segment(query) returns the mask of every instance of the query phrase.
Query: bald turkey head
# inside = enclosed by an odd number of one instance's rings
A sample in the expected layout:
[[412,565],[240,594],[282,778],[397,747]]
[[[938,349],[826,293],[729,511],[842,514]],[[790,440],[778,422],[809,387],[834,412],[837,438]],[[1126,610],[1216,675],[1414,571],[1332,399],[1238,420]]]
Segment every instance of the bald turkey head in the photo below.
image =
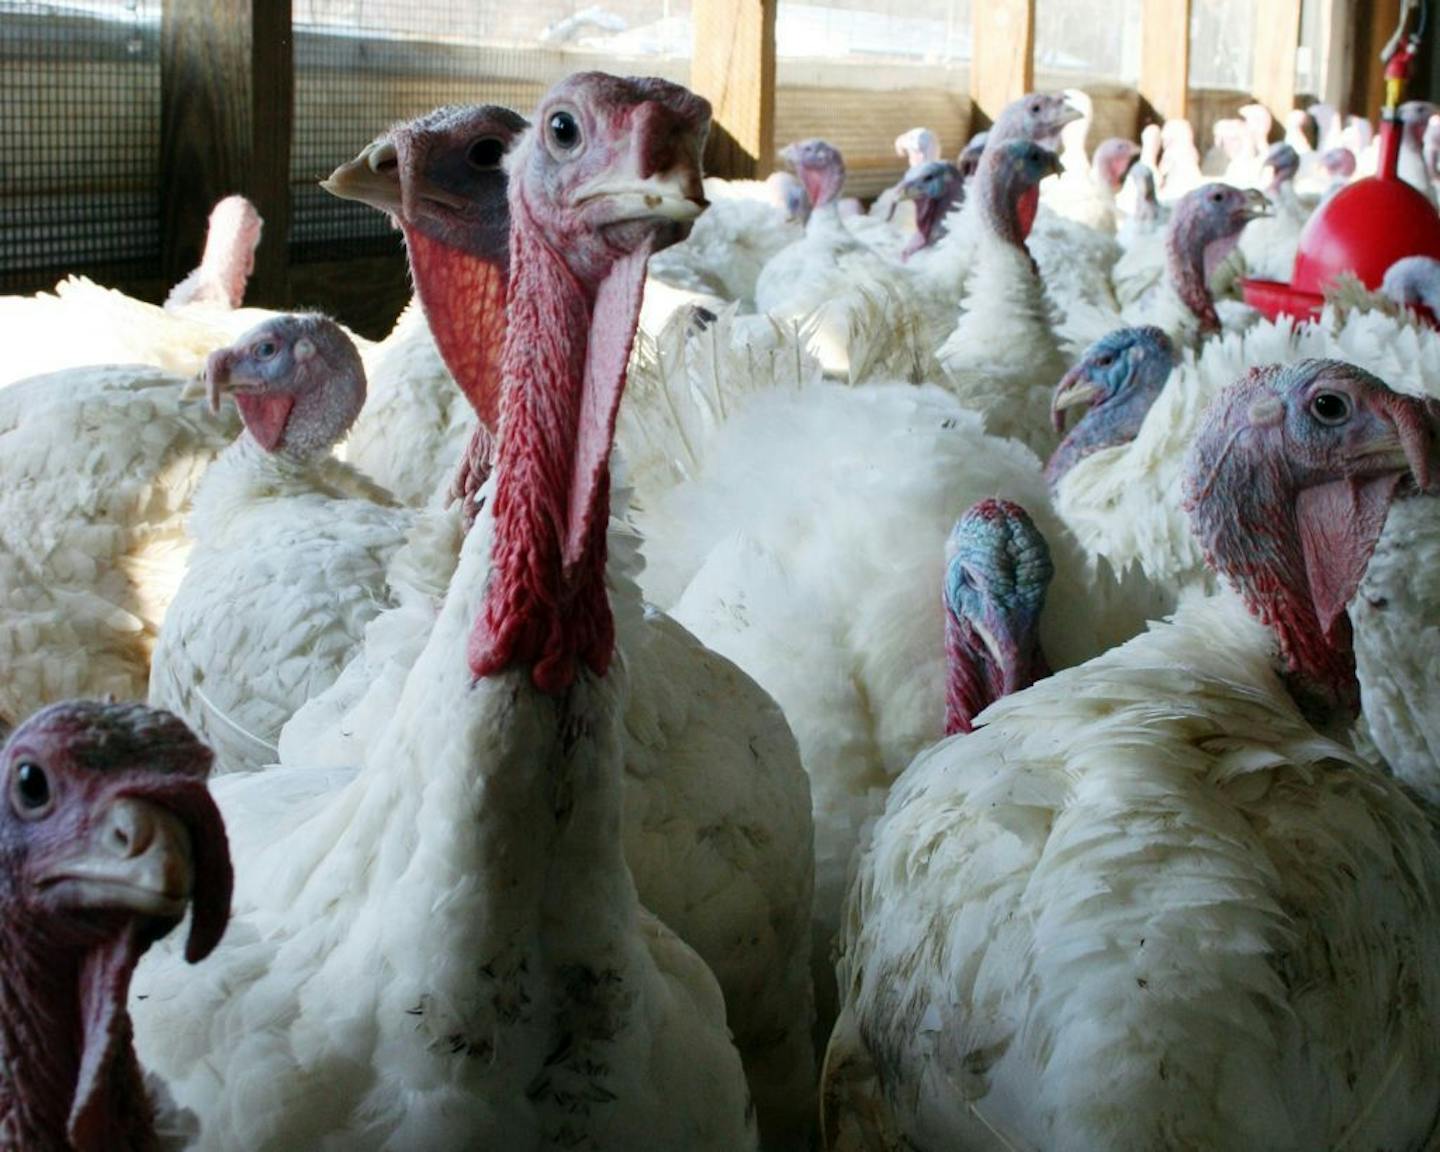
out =
[[1300,169],[1300,155],[1289,143],[1282,141],[1269,146],[1264,158],[1264,168],[1271,173],[1266,192],[1273,197],[1285,183],[1294,180]]
[[16,729],[0,754],[5,793],[0,805],[0,1000],[0,1129],[9,1147],[42,1149],[72,1148],[82,1152],[139,1152],[155,1147],[153,1119],[132,1045],[126,998],[133,966],[146,949],[192,911],[185,957],[199,962],[220,942],[228,917],[233,878],[223,824],[204,782],[213,756],[176,717],[138,705],[75,701],[49,706]]
[[1307,360],[1280,367],[1255,369],[1213,401],[1191,446],[1185,479],[1186,501],[1193,529],[1213,567],[1238,589],[1253,614],[1274,630],[1285,676],[1300,705],[1315,719],[1354,719],[1359,703],[1347,605],[1361,581],[1391,504],[1403,483],[1427,489],[1433,475],[1435,430],[1440,409],[1433,401],[1400,395],[1360,368],[1336,361]]
[[989,231],[1007,243],[1022,247],[1031,228],[1038,205],[1039,184],[1045,177],[1060,172],[1060,163],[1056,154],[1029,140],[1016,139],[986,148],[974,188],[982,220]]
[[1084,112],[1069,101],[1065,93],[1029,93],[1008,104],[1001,112],[988,132],[987,149],[1012,140],[1028,140],[1052,151],[1059,146],[1061,129],[1084,118]]
[[1096,148],[1092,158],[1092,174],[1096,182],[1113,193],[1121,188],[1127,174],[1140,155],[1141,149],[1135,142],[1126,139],[1113,137],[1105,140]]
[[972,731],[974,717],[990,704],[1050,674],[1040,643],[1038,625],[1054,570],[1047,543],[1023,508],[1007,500],[987,499],[974,504],[955,525],[947,544],[945,586],[947,667],[946,735]]
[[481,420],[493,432],[498,412],[485,404],[497,396],[495,382],[503,340],[509,224],[504,156],[527,125],[522,116],[495,105],[446,106],[390,129],[349,162],[339,167],[322,186],[341,198],[359,200],[390,214],[404,234],[416,291],[444,362]]
[[1053,488],[1077,462],[1104,448],[1133,441],[1174,367],[1177,358],[1173,343],[1161,329],[1151,326],[1117,329],[1092,344],[1057,386],[1052,402],[1052,418],[1057,432],[1063,432],[1067,410],[1088,405],[1087,411],[1052,455],[1046,467],[1046,479]]
[[913,169],[921,165],[938,160],[940,153],[940,143],[934,132],[927,128],[918,127],[911,129],[897,137],[894,143],[896,154],[906,158],[908,168]]
[[1269,213],[1268,202],[1262,193],[1252,189],[1242,190],[1223,183],[1210,183],[1193,190],[1180,200],[1174,209],[1166,239],[1168,272],[1180,298],[1199,320],[1202,334],[1218,331],[1220,324],[1208,286],[1209,278],[1239,242],[1240,235],[1248,222]]
[[929,246],[945,234],[945,219],[952,208],[963,197],[963,179],[958,166],[939,160],[925,163],[908,173],[895,190],[895,201],[890,209],[893,216],[894,203],[907,200],[915,203],[916,233],[902,252],[902,259],[907,259],[921,248]]
[[779,155],[793,170],[804,186],[813,208],[818,208],[838,201],[846,179],[846,167],[843,157],[838,149],[822,139],[808,139],[787,145]]
[[299,459],[325,454],[344,437],[362,409],[366,395],[366,377],[362,361],[352,341],[336,322],[317,314],[291,314],[266,320],[229,346],[210,353],[204,370],[212,409],[218,409],[222,394],[232,394],[249,435],[267,452],[281,452]]

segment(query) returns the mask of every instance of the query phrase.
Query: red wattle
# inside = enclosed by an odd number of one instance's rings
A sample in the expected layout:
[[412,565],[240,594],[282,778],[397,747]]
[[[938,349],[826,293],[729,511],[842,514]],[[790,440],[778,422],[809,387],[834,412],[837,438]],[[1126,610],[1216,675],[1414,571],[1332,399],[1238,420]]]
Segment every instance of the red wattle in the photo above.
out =
[[444,363],[483,423],[494,432],[498,426],[501,382],[500,367],[506,329],[507,268],[504,257],[484,258],[436,241],[413,229],[405,229],[412,275],[420,301]]
[[1016,210],[1020,234],[1022,241],[1028,238],[1038,211],[1040,193],[1038,184],[1022,193],[1018,200]]
[[234,393],[235,401],[245,426],[255,440],[268,452],[275,451],[280,442],[296,399],[292,394],[284,393],[252,394]]

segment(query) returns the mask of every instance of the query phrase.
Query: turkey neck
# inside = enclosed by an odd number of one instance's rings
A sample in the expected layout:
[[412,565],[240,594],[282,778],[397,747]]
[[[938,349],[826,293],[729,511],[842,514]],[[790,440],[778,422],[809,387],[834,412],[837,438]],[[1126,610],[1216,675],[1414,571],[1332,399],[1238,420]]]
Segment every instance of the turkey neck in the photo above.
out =
[[1210,335],[1220,330],[1220,321],[1206,282],[1205,260],[1206,240],[1200,233],[1201,222],[1187,213],[1181,213],[1172,219],[1170,231],[1166,238],[1167,268],[1173,286],[1182,302],[1199,321],[1201,335]]
[[[79,991],[86,982],[95,983],[93,958],[70,950],[57,950],[28,926],[22,940],[10,931],[0,948],[0,1152],[148,1152],[157,1147],[148,1102],[131,1042],[131,1027],[124,1009],[128,970],[115,1002],[100,996],[87,1005]],[[83,1068],[92,1087],[83,1133],[72,1142],[69,1127]],[[87,1059],[86,1044],[104,1045]]]
[[1196,532],[1213,567],[1234,584],[1251,614],[1270,629],[1277,643],[1282,677],[1307,719],[1321,727],[1337,721],[1347,724],[1359,713],[1359,691],[1349,616],[1341,612],[1327,636],[1311,597],[1295,508],[1298,495],[1282,479],[1281,466],[1270,464],[1226,481],[1223,460],[1210,484],[1238,497],[1205,499],[1195,508]]
[[516,662],[532,664],[534,685],[555,696],[565,693],[582,667],[603,678],[614,649],[614,623],[604,583],[610,478],[608,465],[618,405],[637,320],[650,241],[641,241],[637,250],[616,254],[609,267],[585,269],[582,280],[517,206],[512,242],[508,331],[502,363],[503,411],[497,455],[491,578],[483,616],[471,641],[470,664],[476,676],[492,675]]
[[[493,430],[498,420],[496,380],[502,343],[496,336],[506,322],[507,248],[497,241],[495,253],[479,257],[432,239],[414,227],[404,229],[413,280],[429,326],[447,368],[485,426]],[[477,320],[481,338],[476,338]]]

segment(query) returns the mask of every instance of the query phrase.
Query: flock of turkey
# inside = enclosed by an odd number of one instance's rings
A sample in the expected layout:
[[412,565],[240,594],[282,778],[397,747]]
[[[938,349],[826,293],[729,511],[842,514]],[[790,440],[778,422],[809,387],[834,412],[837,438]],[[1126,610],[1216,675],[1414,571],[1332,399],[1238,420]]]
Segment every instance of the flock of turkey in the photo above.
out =
[[[1301,225],[1320,198],[1368,164],[1363,128],[1317,106],[1273,146],[1268,114],[1248,107],[1203,162],[1183,121],[1086,150],[1083,95],[1026,95],[949,164],[924,128],[896,141],[911,169],[868,213],[844,199],[844,158],[820,139],[786,148],[787,172],[762,183],[701,179],[709,105],[670,82],[583,73],[552,88],[528,121],[500,106],[449,107],[389,129],[325,183],[390,215],[404,236],[417,299],[377,344],[321,316],[241,308],[261,221],[239,197],[215,209],[204,263],[159,309],[73,278],[48,295],[0,300],[0,713],[6,800],[0,819],[0,1147],[42,1150],[496,1150],[1425,1149],[1440,1133],[1440,517],[1429,500],[1440,459],[1440,336],[1420,316],[1440,295],[1440,263],[1405,261],[1377,294],[1343,283],[1315,322],[1266,321],[1231,298],[1242,272],[1287,279]],[[1406,173],[1429,189],[1428,106],[1406,106]]]

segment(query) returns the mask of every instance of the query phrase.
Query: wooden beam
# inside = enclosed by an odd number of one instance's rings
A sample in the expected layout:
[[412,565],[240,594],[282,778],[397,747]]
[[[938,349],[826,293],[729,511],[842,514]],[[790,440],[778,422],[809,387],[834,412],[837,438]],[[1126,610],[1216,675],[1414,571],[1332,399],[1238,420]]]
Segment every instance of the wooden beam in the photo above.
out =
[[1186,119],[1189,112],[1190,34],[1191,0],[1143,0],[1139,90],[1142,124],[1157,123],[1170,119]]
[[990,125],[1007,104],[1032,90],[1034,83],[1034,33],[1036,0],[976,0],[972,7],[973,43],[970,89],[973,107],[971,132]]
[[252,200],[264,219],[264,231],[246,303],[283,307],[288,304],[288,242],[290,226],[289,162],[293,117],[293,67],[290,0],[163,0],[161,46],[162,269],[172,283],[198,264],[209,208],[224,195],[240,192]]
[[706,173],[732,178],[763,179],[772,169],[775,157],[775,21],[778,0],[695,0],[692,6],[693,50],[690,87],[712,103],[714,116],[705,156]]
[[1283,129],[1286,115],[1294,108],[1296,93],[1296,58],[1300,34],[1301,0],[1266,0],[1255,7],[1255,16],[1252,67],[1252,90],[1257,102],[1265,106]]

